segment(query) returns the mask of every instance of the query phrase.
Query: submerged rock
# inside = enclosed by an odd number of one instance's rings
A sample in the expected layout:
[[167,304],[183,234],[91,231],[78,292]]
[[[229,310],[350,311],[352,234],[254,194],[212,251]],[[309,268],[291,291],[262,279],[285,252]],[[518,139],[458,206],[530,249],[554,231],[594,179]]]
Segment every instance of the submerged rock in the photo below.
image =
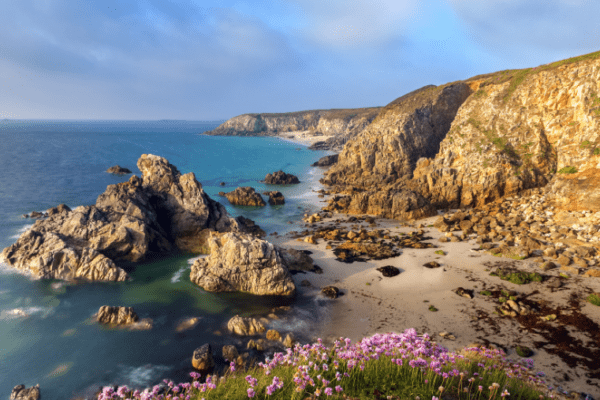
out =
[[323,167],[327,167],[337,163],[338,161],[339,155],[337,154],[333,154],[335,155],[331,155],[325,156],[321,158],[316,162],[311,165],[312,166]]
[[269,198],[268,201],[270,205],[281,205],[285,204],[285,199],[282,193],[278,191],[268,191],[262,193],[270,197]]
[[138,161],[138,167],[142,173],[142,177],[133,176],[126,182],[108,186],[105,192],[98,197],[95,205],[78,207],[72,211],[64,205],[51,209],[47,219],[38,221],[13,244],[2,251],[0,258],[12,267],[31,273],[38,278],[72,280],[78,279],[116,281],[127,280],[128,274],[115,263],[125,262],[129,263],[142,261],[152,254],[181,250],[192,252],[204,252],[206,239],[210,231],[252,231],[254,227],[247,228],[245,219],[229,217],[224,206],[207,196],[193,173],[182,174],[164,158],[143,154]]
[[300,183],[300,182],[297,176],[283,172],[284,171],[280,170],[266,175],[265,179],[265,183],[269,184],[278,185],[296,184]]
[[240,291],[258,295],[273,295],[290,296],[295,294],[296,288],[289,272],[283,261],[278,248],[266,241],[246,234],[235,233],[211,234],[207,244],[210,250],[210,255],[205,258],[196,260],[191,268],[190,280],[194,283],[208,291],[214,292],[233,291]]
[[266,204],[262,197],[259,193],[256,193],[255,189],[251,187],[237,187],[234,191],[226,193],[224,195],[232,205],[249,206],[257,206],[262,207],[266,205]]

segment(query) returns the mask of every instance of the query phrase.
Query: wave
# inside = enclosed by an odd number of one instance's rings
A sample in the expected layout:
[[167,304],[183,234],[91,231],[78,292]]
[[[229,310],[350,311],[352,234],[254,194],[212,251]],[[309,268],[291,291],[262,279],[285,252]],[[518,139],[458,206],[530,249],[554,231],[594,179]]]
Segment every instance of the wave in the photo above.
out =
[[182,276],[184,272],[190,268],[191,267],[188,266],[181,268],[177,271],[176,271],[171,279],[171,283],[176,283],[180,281]]
[[35,224],[29,224],[20,228],[17,232],[19,232],[15,235],[9,237],[12,239],[19,239],[20,236],[24,233],[30,230],[34,225]]
[[4,310],[0,311],[0,320],[6,320],[22,318],[26,318],[31,316],[35,314],[40,314],[42,318],[45,318],[52,314],[54,311],[52,307],[35,307],[26,307],[16,308],[8,310]]
[[123,381],[130,386],[137,387],[147,387],[157,380],[166,372],[172,369],[172,367],[164,365],[157,365],[148,364],[136,367],[132,366],[122,365],[118,365],[119,371],[118,376],[120,376]]

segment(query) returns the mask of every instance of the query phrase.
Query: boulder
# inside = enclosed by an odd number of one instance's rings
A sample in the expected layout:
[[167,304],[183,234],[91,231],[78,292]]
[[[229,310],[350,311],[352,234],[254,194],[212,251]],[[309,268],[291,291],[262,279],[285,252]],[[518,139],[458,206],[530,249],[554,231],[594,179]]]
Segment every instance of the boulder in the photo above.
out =
[[285,204],[285,199],[282,193],[278,191],[265,191],[267,192],[263,192],[263,194],[269,197],[268,201],[270,205],[281,205]]
[[295,340],[294,336],[291,332],[287,334],[286,335],[282,342],[285,347],[290,348],[294,346]]
[[400,271],[398,268],[390,265],[382,267],[378,268],[377,267],[377,271],[381,272],[384,277],[391,277],[399,275]]
[[327,297],[332,299],[336,299],[340,294],[340,291],[337,287],[333,286],[326,286],[321,289],[321,292]]
[[240,291],[258,295],[271,295],[290,296],[294,295],[296,290],[293,280],[280,255],[280,250],[270,243],[266,241],[247,234],[233,233],[212,234],[208,240],[210,255],[205,258],[196,260],[192,266],[190,277],[191,281],[209,292]]
[[133,176],[126,182],[108,186],[105,192],[98,197],[95,205],[78,207],[71,211],[65,204],[51,209],[47,219],[38,221],[13,244],[2,251],[0,258],[12,267],[28,272],[38,278],[72,280],[76,279],[122,281],[127,279],[127,273],[116,265],[121,262],[133,263],[142,261],[151,255],[176,250],[191,252],[206,252],[205,242],[209,231],[234,231],[249,232],[256,231],[256,227],[247,227],[245,219],[229,217],[224,206],[208,197],[193,173],[182,174],[164,158],[143,154],[138,161],[138,167],[142,173],[142,177]]
[[249,206],[256,206],[261,207],[266,205],[262,197],[259,193],[256,193],[255,189],[251,187],[239,187],[231,192],[225,193],[225,196],[232,205]]
[[277,330],[271,329],[266,332],[266,339],[272,341],[281,341],[282,338],[280,333]]
[[280,248],[280,254],[283,260],[283,261],[290,273],[294,274],[300,272],[307,272],[322,273],[321,268],[313,264],[313,259],[309,256],[308,251],[302,251],[294,249],[286,249]]
[[247,318],[237,315],[228,320],[227,327],[229,331],[236,334],[240,336],[251,336],[259,334],[265,332],[266,328],[259,320],[252,318]]
[[104,324],[117,325],[125,325],[132,324],[138,321],[138,316],[134,311],[132,307],[127,307],[109,306],[101,306],[96,316],[96,320],[100,323]]
[[301,183],[295,175],[285,173],[281,170],[272,173],[267,174],[264,181],[268,184],[279,185],[296,184]]
[[21,384],[16,386],[13,388],[10,396],[10,400],[40,400],[40,389],[38,384],[30,388],[26,388],[25,385]]
[[118,165],[117,165],[110,167],[106,172],[113,174],[123,175],[124,174],[128,174],[132,173],[132,171],[126,168],[124,168]]
[[222,355],[225,360],[230,361],[235,361],[238,359],[239,353],[237,349],[234,345],[224,345],[222,349]]
[[435,261],[431,261],[423,265],[424,267],[432,269],[437,268],[439,268],[441,265]]
[[193,354],[192,360],[192,364],[195,369],[200,371],[207,372],[211,370],[215,365],[210,344],[205,344],[195,350]]

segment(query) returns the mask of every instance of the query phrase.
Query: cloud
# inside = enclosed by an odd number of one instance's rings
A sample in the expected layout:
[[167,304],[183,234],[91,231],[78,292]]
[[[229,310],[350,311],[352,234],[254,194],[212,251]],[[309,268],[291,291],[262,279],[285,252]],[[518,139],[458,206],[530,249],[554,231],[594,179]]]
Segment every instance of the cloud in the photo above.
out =
[[468,26],[470,38],[488,51],[510,58],[529,57],[532,51],[550,60],[580,54],[597,50],[600,42],[600,30],[598,26],[597,18],[600,13],[600,2],[593,0],[485,0],[447,0],[453,7],[459,17]]

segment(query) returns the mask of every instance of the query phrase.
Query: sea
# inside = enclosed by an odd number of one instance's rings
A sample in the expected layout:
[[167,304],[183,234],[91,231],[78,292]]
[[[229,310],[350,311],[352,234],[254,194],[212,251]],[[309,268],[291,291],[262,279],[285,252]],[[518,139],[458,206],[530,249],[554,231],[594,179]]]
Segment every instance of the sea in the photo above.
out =
[[[190,282],[189,273],[195,254],[180,254],[149,260],[136,266],[131,282],[78,284],[49,280],[37,280],[17,272],[5,264],[0,266],[0,398],[7,398],[15,384],[40,385],[43,400],[91,399],[103,385],[127,385],[131,388],[145,388],[169,379],[179,382],[188,382],[193,350],[209,342],[217,355],[224,344],[244,345],[241,339],[230,336],[224,326],[233,315],[263,315],[279,305],[290,305],[290,311],[270,326],[283,332],[293,332],[301,340],[313,340],[320,327],[328,323],[327,307],[314,296],[300,295],[286,303],[277,298],[235,293],[208,293]],[[322,188],[318,181],[322,171],[310,165],[329,152],[308,150],[305,146],[272,137],[218,137],[201,134],[218,126],[221,121],[82,121],[2,120],[0,124],[0,250],[12,244],[34,224],[22,214],[46,210],[63,202],[72,209],[81,205],[91,205],[107,186],[128,180],[131,175],[117,176],[104,172],[116,163],[140,176],[136,163],[141,154],[154,154],[165,158],[182,173],[193,172],[207,194],[224,205],[232,216],[243,215],[255,221],[269,234],[299,230],[302,216],[320,209],[315,191]],[[270,188],[260,182],[267,174],[281,169],[298,176],[301,184],[278,187],[286,199],[286,205],[261,207],[233,207],[217,193],[230,191],[239,186],[251,186],[261,192]],[[154,322],[152,330],[138,331],[106,328],[93,321],[93,315],[102,305],[131,306],[141,318],[151,318]],[[177,325],[191,316],[200,321],[193,329],[177,332]]]

